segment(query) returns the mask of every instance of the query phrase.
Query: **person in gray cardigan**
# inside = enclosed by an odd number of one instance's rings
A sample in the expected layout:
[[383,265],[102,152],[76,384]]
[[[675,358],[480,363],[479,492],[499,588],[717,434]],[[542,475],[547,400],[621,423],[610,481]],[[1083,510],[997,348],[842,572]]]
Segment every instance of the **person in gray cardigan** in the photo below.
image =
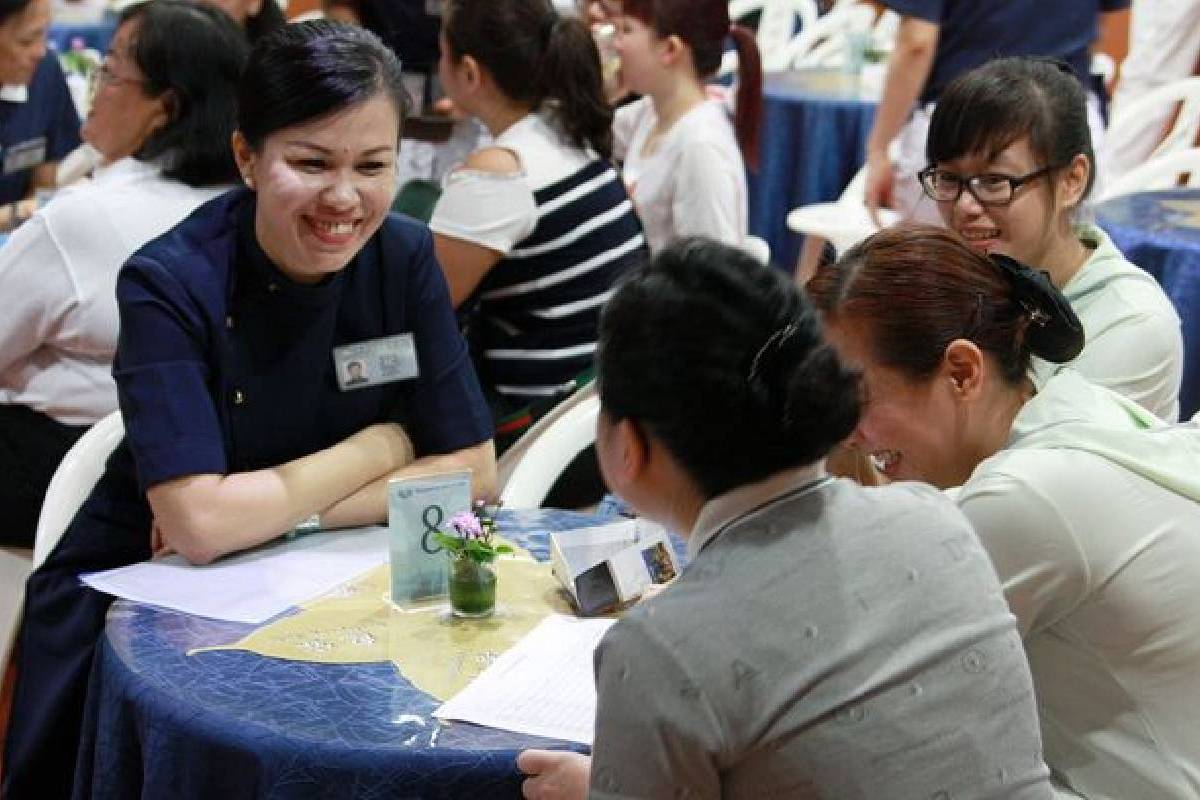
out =
[[675,583],[609,629],[595,655],[598,701],[593,755],[527,750],[518,758],[528,798],[730,797],[1050,798],[1029,668],[992,565],[965,518],[946,497],[924,484],[902,483],[870,490],[825,474],[824,455],[853,431],[860,414],[859,382],[824,341],[814,309],[780,272],[760,266],[737,250],[700,238],[679,240],[626,280],[605,309],[600,332],[598,455],[607,484],[639,512],[688,537],[689,563]]

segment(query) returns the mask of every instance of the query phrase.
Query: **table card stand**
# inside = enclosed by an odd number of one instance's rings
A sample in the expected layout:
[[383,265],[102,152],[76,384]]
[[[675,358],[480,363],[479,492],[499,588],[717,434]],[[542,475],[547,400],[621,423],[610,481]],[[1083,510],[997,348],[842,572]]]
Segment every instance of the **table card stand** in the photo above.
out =
[[391,572],[391,599],[394,604],[403,605],[417,600],[447,595],[448,558],[432,536],[456,513],[470,509],[471,493],[470,471],[390,480],[388,489],[389,509],[389,556]]

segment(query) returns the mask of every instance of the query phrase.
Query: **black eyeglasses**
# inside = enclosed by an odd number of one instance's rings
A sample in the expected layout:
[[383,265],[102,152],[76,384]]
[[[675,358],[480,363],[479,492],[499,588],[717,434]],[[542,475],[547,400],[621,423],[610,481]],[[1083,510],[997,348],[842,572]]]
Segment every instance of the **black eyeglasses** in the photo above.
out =
[[1012,176],[995,173],[987,173],[965,176],[931,165],[916,174],[926,195],[937,202],[956,202],[965,188],[982,206],[1006,206],[1012,202],[1019,187],[1040,177],[1063,165],[1047,166],[1022,176]]

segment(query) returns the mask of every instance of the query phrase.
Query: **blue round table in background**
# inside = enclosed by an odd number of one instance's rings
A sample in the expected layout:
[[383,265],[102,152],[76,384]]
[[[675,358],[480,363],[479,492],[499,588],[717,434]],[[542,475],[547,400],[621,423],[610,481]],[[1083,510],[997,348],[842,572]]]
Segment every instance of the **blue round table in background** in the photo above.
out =
[[[332,665],[272,659],[244,651],[216,651],[185,655],[192,648],[238,641],[255,626],[206,619],[125,601],[112,606],[90,681],[75,795],[94,798],[169,797],[175,800],[232,800],[236,798],[519,798],[521,778],[514,763],[518,751],[530,747],[583,749],[579,745],[460,723],[445,725],[431,716],[439,701],[412,686],[391,663]],[[613,515],[550,510],[500,512],[502,534],[541,559],[547,558],[547,531],[568,530],[613,521]]]
[[116,26],[115,18],[91,23],[52,23],[46,36],[49,44],[60,53],[65,53],[71,50],[72,41],[80,38],[86,48],[92,48],[102,54],[106,52]]
[[879,92],[866,89],[856,77],[830,69],[809,69],[765,75],[759,171],[749,174],[749,232],[764,239],[771,248],[772,262],[789,271],[795,266],[803,237],[787,229],[786,214],[798,206],[836,200],[864,162],[866,142],[873,123]]
[[1200,189],[1178,189],[1131,194],[1113,198],[1096,207],[1097,222],[1110,236],[1127,258],[1155,277],[1172,301],[1181,317],[1185,359],[1180,400],[1181,418],[1188,419],[1200,409]]

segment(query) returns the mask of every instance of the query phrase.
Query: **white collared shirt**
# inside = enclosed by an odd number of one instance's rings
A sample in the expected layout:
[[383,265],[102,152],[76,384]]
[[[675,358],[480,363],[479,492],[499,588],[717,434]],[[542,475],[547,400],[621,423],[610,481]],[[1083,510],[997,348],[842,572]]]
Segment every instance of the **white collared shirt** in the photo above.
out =
[[0,402],[27,406],[68,425],[92,424],[117,407],[116,392],[110,372],[117,341],[118,317],[114,293],[117,272],[128,257],[143,244],[168,230],[204,201],[221,192],[224,188],[194,188],[163,177],[158,167],[128,157],[98,171],[94,180],[60,191],[52,201],[16,230],[0,250],[0,295],[6,298],[5,314],[0,315]]

